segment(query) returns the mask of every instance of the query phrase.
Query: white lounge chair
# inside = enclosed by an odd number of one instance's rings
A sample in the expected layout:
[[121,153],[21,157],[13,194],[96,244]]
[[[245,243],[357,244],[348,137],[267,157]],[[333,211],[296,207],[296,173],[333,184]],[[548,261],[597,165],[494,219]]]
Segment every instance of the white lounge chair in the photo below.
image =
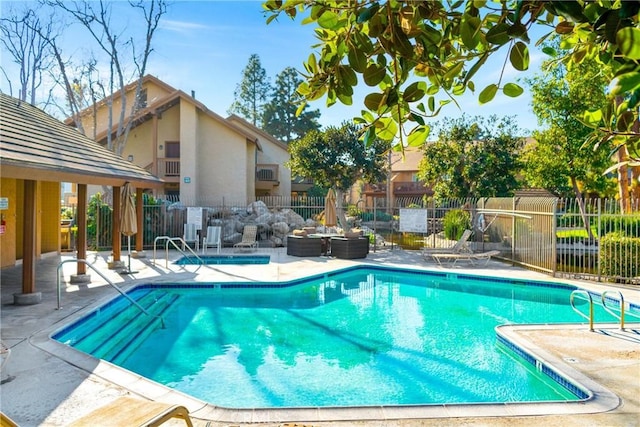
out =
[[257,235],[257,225],[246,225],[243,230],[242,240],[234,245],[234,250],[240,250],[244,249],[253,250],[257,250],[258,246],[257,239],[256,241]]
[[472,253],[472,251],[468,245],[468,241],[472,234],[472,230],[466,229],[460,238],[452,247],[448,248],[428,248],[424,247],[422,251],[423,256],[426,260],[434,254],[451,254],[468,253]]
[[475,265],[475,261],[481,260],[485,260],[485,265],[488,263],[492,256],[496,256],[500,254],[500,251],[496,250],[489,251],[478,253],[434,253],[430,255],[439,265],[443,265],[442,260],[448,260],[450,265],[454,266],[458,260],[467,261],[474,265]]
[[189,243],[194,243],[196,253],[199,249],[199,238],[198,231],[195,224],[188,223],[184,225],[184,230],[182,238],[183,240],[182,250],[185,251],[185,245],[189,245]]
[[217,253],[220,253],[222,243],[221,242],[221,226],[207,226],[207,232],[202,244],[202,253],[205,254],[208,247],[217,247]]

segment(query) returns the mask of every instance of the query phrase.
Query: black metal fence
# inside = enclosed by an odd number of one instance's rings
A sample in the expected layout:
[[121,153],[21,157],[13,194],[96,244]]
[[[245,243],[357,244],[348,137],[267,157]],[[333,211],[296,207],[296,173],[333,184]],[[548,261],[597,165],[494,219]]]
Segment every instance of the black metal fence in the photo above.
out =
[[[578,277],[621,282],[640,283],[640,201],[634,201],[632,213],[622,213],[617,200],[599,199],[585,200],[531,197],[511,198],[456,199],[438,201],[407,197],[396,200],[396,206],[379,208],[375,200],[372,207],[366,207],[360,202],[345,206],[349,226],[363,229],[365,234],[374,235],[376,244],[388,247],[418,250],[425,246],[434,246],[446,233],[446,217],[450,211],[463,211],[468,219],[467,227],[472,229],[471,247],[477,251],[500,250],[500,258],[524,267],[563,277]],[[144,205],[144,248],[151,249],[157,236],[181,237],[185,223],[194,212],[199,215],[203,230],[208,225],[221,225],[223,245],[230,246],[240,240],[244,223],[256,223],[259,228],[260,248],[278,247],[285,244],[287,235],[294,229],[321,224],[324,207],[324,197],[263,197],[249,203],[224,200],[209,203],[197,209],[183,202],[157,200]],[[92,200],[89,211],[88,238],[90,249],[109,250],[112,244],[111,233],[112,213],[110,205]],[[400,231],[400,209],[422,209],[426,215],[426,229],[422,232]],[[133,246],[138,235],[132,237]]]

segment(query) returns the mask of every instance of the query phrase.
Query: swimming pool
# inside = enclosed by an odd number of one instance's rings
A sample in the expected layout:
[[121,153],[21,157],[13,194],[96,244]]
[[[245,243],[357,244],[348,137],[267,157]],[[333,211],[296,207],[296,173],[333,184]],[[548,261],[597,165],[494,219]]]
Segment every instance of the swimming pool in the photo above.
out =
[[270,260],[270,255],[202,255],[198,258],[191,256],[182,257],[176,260],[174,264],[183,265],[200,265],[203,263],[206,265],[231,265],[254,264],[269,264]]
[[446,403],[470,403],[536,401],[567,401],[584,399],[587,393],[580,387],[560,378],[566,388],[544,373],[543,369],[521,359],[517,348],[497,338],[494,329],[498,324],[578,322],[582,321],[567,304],[573,287],[555,284],[373,267],[358,267],[283,284],[225,283],[166,286],[142,285],[129,292],[139,303],[165,318],[165,329],[141,314],[123,298],[116,299],[54,335],[57,340],[213,404],[232,408],[403,405]]

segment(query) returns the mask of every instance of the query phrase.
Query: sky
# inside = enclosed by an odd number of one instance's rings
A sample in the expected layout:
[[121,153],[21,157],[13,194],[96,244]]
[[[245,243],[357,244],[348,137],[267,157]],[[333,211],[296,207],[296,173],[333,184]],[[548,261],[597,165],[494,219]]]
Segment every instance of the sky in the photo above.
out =
[[[283,16],[267,25],[260,1],[249,0],[239,1],[178,1],[171,3],[161,21],[153,42],[154,51],[151,55],[147,71],[175,88],[188,94],[192,93],[211,110],[226,117],[234,98],[234,92],[242,77],[242,73],[252,54],[257,54],[271,83],[275,83],[275,76],[289,66],[303,71],[303,64],[313,50],[316,43],[312,26],[302,24],[300,19],[292,20]],[[465,113],[469,116],[514,116],[521,130],[533,130],[539,126],[532,112],[530,95],[527,89],[519,98],[510,98],[499,93],[491,103],[480,106],[476,95],[488,84],[498,82],[501,67],[508,52],[505,50],[483,68],[474,79],[478,93],[466,95],[459,99],[460,108],[452,104],[446,105],[436,120],[446,117],[458,117]],[[309,108],[321,110],[320,122],[322,126],[339,125],[345,120],[359,115],[363,107],[359,99],[372,90],[362,83],[355,93],[353,106],[335,105],[327,109],[325,98],[311,103]],[[77,25],[65,23],[62,47],[76,59],[87,56],[88,35]],[[114,19],[127,30],[143,27],[132,18],[126,2],[114,2]],[[543,56],[531,44],[531,74],[538,68]],[[12,64],[6,52],[1,52],[0,63],[7,75],[12,76]],[[525,75],[507,67],[505,71],[506,81],[519,81],[517,77]],[[0,6],[2,14],[10,7],[32,4],[28,2],[3,2]],[[0,73],[0,90],[9,93],[6,77]]]

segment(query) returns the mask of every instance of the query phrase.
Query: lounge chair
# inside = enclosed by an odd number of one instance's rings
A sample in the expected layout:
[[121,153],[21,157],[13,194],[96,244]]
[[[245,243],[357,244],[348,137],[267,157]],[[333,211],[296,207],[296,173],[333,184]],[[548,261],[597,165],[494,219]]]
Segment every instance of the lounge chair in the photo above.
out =
[[492,256],[496,256],[500,254],[500,251],[496,250],[489,251],[478,253],[434,253],[430,255],[439,265],[443,265],[442,260],[448,260],[450,265],[455,265],[458,260],[467,261],[474,265],[475,265],[475,261],[481,260],[485,260],[485,265],[488,263]]
[[220,253],[222,243],[221,242],[221,226],[207,226],[207,232],[202,244],[202,253],[205,254],[208,247],[217,247],[217,253]]
[[168,421],[172,418],[180,418],[190,427],[194,427],[186,407],[178,405],[159,402],[142,400],[129,397],[120,397],[111,403],[99,408],[83,417],[70,424],[72,427],[108,425],[117,426],[158,426]]
[[466,229],[460,238],[452,247],[448,248],[423,248],[422,252],[423,256],[426,260],[434,254],[451,254],[468,253],[472,253],[472,252],[468,245],[468,240],[472,234],[472,230]]
[[184,230],[182,238],[183,240],[182,250],[185,251],[185,245],[189,245],[189,243],[194,243],[196,253],[199,249],[199,237],[197,231],[196,225],[194,224],[188,223],[184,225]]
[[234,245],[234,250],[240,250],[244,249],[253,250],[257,250],[258,246],[257,237],[257,225],[246,225],[243,230],[242,240]]

